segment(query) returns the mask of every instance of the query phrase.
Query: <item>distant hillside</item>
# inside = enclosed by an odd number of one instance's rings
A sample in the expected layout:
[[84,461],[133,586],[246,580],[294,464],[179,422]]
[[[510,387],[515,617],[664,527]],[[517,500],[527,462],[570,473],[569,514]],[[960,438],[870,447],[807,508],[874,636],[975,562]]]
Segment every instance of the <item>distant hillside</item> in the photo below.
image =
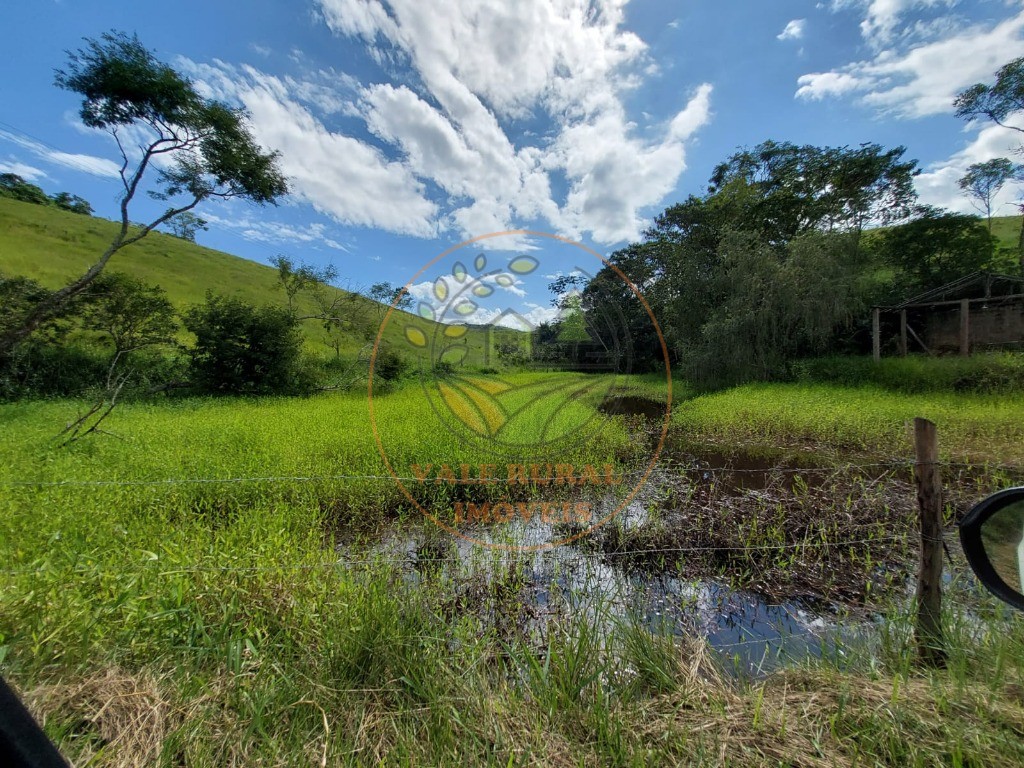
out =
[[1012,216],[993,217],[992,224],[992,232],[998,239],[1001,246],[1015,250],[1017,249],[1021,230],[1022,219],[1020,215]]
[[[284,304],[285,296],[277,286],[276,269],[229,254],[207,248],[155,231],[139,242],[116,254],[106,268],[110,271],[122,272],[163,288],[179,310],[202,301],[207,290],[235,296],[255,304]],[[0,198],[0,274],[28,276],[53,289],[61,286],[87,269],[111,242],[118,225],[113,221],[66,212],[58,209]],[[505,329],[469,329],[465,335],[468,366],[484,363],[484,349],[498,338],[520,333]],[[402,339],[406,325],[418,326],[430,337],[435,323],[405,312],[400,319],[393,317],[384,336],[400,351],[412,354],[413,348]],[[309,350],[322,354],[334,354],[318,321],[304,322]],[[353,316],[375,323],[382,311],[377,303],[363,297],[356,297],[351,305]],[[367,342],[354,331],[346,336],[341,352],[351,356]],[[302,315],[314,312],[313,303],[303,297],[298,308]],[[330,288],[342,295],[352,295],[340,289]]]

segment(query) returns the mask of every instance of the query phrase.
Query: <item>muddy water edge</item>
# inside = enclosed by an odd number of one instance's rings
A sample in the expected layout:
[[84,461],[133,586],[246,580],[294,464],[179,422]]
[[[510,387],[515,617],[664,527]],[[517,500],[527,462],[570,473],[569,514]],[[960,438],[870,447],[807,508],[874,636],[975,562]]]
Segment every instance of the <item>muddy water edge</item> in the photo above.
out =
[[[823,654],[842,655],[850,643],[861,643],[881,610],[894,599],[905,601],[915,553],[916,506],[907,465],[881,462],[831,466],[810,450],[798,454],[690,444],[672,439],[641,493],[608,523],[568,543],[532,551],[520,549],[585,532],[574,524],[548,524],[536,518],[493,529],[483,525],[471,532],[475,540],[506,546],[491,548],[457,538],[430,524],[395,525],[366,537],[347,537],[337,548],[343,561],[354,567],[383,562],[397,566],[408,586],[428,584],[443,591],[452,614],[473,612],[499,634],[512,633],[542,642],[548,630],[569,615],[589,614],[603,631],[613,632],[628,620],[661,634],[704,638],[720,655],[724,667],[742,676],[758,676],[780,665]],[[622,418],[638,439],[653,440],[665,411],[662,402],[624,395],[607,399],[599,409],[608,416]],[[964,487],[961,500],[953,488],[949,502],[967,504],[975,489]],[[602,501],[611,510],[614,498]]]

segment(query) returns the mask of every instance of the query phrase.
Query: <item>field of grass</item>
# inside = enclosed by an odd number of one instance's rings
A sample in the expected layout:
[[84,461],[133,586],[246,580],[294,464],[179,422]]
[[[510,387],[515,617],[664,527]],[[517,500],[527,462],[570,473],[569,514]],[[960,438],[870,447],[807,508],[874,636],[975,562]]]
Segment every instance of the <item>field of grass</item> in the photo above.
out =
[[1020,215],[1014,216],[1001,216],[993,217],[992,222],[992,233],[998,239],[1000,247],[1008,249],[1012,251],[1016,251],[1019,241],[1022,220]]
[[[286,303],[284,292],[276,288],[276,269],[211,249],[159,232],[155,232],[115,255],[107,267],[111,271],[122,272],[164,289],[178,310],[203,301],[206,291],[210,289],[259,305]],[[110,244],[118,225],[106,219],[84,216],[0,197],[0,274],[26,276],[54,289],[83,273]],[[388,323],[384,339],[412,359],[419,352],[403,340],[406,325],[421,329],[430,339],[436,325],[412,313],[401,312]],[[522,335],[504,328],[492,333],[471,327],[463,337],[468,348],[464,364],[477,367],[484,362],[484,350],[509,334]],[[357,296],[347,310],[365,321],[356,325],[376,327],[384,316],[379,304]],[[310,351],[326,355],[332,353],[320,322],[303,323]],[[366,344],[366,339],[355,329],[347,336],[340,353],[349,357]],[[316,310],[309,297],[299,296],[296,310],[301,314],[311,314]],[[330,289],[345,295],[341,289]]]
[[[903,601],[896,601],[865,643],[752,680],[733,680],[701,640],[654,635],[639,619],[618,619],[607,632],[607,605],[559,612],[538,634],[519,623],[530,556],[496,553],[490,580],[417,570],[371,551],[354,560],[334,547],[345,528],[371,529],[400,515],[404,502],[375,448],[366,396],[350,392],[303,399],[184,400],[124,405],[104,425],[110,431],[60,449],[52,437],[81,405],[71,400],[0,405],[0,671],[17,686],[65,753],[80,765],[490,764],[495,765],[1004,765],[1024,763],[1024,623],[976,593],[967,574],[955,577],[945,606],[949,653],[948,669],[929,671],[915,666]],[[973,456],[1019,444],[1021,407],[1004,398],[905,396],[878,390],[783,385],[750,387],[677,403],[674,428],[690,437],[799,443],[907,455],[902,420],[916,414],[935,417],[949,455]],[[448,430],[416,381],[374,400],[379,429],[395,464],[480,461],[480,450],[465,434]],[[579,433],[610,382],[577,374],[517,374],[501,384],[544,387],[541,408],[503,422],[516,439]],[[616,418],[591,441],[571,440],[559,446],[566,461],[629,464],[639,447]],[[471,382],[509,416],[517,400],[484,381]],[[651,378],[626,382],[621,392],[657,396],[664,388]]]
[[854,461],[863,456],[910,460],[913,455],[912,422],[915,417],[929,418],[937,424],[941,456],[952,461],[1019,465],[1024,462],[1024,399],[1018,394],[991,395],[943,393],[903,393],[876,386],[846,387],[836,385],[801,383],[750,384],[689,400],[673,409],[673,424],[680,439],[695,442],[709,441],[737,445],[794,448],[808,447],[831,454],[837,462]]

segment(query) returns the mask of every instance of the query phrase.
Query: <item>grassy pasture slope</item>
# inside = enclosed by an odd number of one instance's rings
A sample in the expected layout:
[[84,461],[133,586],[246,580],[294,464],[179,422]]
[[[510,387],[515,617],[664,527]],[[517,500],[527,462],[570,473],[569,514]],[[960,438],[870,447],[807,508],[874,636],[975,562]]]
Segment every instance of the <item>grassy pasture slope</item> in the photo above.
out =
[[[143,240],[116,254],[108,265],[110,271],[123,272],[163,288],[172,302],[180,309],[202,301],[208,289],[234,296],[255,304],[284,304],[284,293],[276,288],[276,272],[273,268],[232,255],[200,246],[160,232],[153,232]],[[51,288],[57,288],[84,272],[98,257],[112,240],[118,225],[106,219],[82,216],[51,208],[0,198],[0,274],[28,276]],[[398,351],[412,355],[414,348],[402,339],[404,326],[411,324],[422,329],[429,337],[435,324],[410,313],[402,313],[389,322],[384,336]],[[522,335],[502,328],[492,335],[472,327],[465,335],[469,349],[465,362],[469,366],[482,364],[484,346],[505,335]],[[310,351],[326,355],[334,353],[326,344],[326,335],[317,321],[307,321],[304,325]],[[355,311],[365,317],[376,318],[380,311],[374,302],[360,297],[355,300]],[[352,355],[366,343],[361,336],[354,332],[347,337],[341,353]],[[301,296],[298,309],[302,315],[314,312],[313,302]]]
[[1020,215],[1015,216],[1005,216],[993,217],[992,224],[992,231],[999,241],[1000,246],[1016,250],[1019,239],[1022,220]]

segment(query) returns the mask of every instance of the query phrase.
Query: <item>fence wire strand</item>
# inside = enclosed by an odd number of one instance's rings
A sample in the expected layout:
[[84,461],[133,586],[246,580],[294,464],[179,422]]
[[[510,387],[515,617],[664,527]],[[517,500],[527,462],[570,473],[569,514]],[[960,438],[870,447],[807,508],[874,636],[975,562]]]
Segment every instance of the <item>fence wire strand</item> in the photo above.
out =
[[[149,480],[61,480],[57,481],[27,480],[0,480],[0,487],[26,487],[33,488],[66,487],[132,487],[184,485],[297,482],[324,482],[346,480],[396,481],[435,485],[463,485],[504,484],[530,486],[558,484],[558,477],[544,478],[543,483],[532,479],[525,482],[518,478],[485,478],[455,479],[439,478],[433,475],[416,476],[354,474],[337,474],[333,475],[302,475],[256,476],[218,478],[169,478]],[[617,473],[613,477],[638,477],[659,472],[686,474],[762,474],[832,472],[885,468],[889,469],[912,468],[913,461],[891,461],[859,464],[845,464],[833,466],[805,467],[779,466],[767,468],[706,467],[676,464],[651,469]],[[579,483],[562,483],[568,485],[583,485]]]
[[[378,556],[359,558],[340,557],[334,561],[318,563],[284,563],[266,566],[193,566],[173,567],[159,574],[168,575],[182,573],[227,572],[249,573],[268,572],[328,570],[350,566],[383,565],[401,565],[452,562],[457,556],[441,557],[422,557],[413,552],[408,552],[401,556]],[[778,544],[735,546],[684,546],[624,550],[590,551],[582,548],[581,553],[594,554],[607,559],[633,555],[662,554],[713,551],[774,551],[807,548],[836,548],[893,541],[904,541],[911,533],[899,535],[881,536],[850,540],[830,541],[808,540]],[[548,549],[528,551],[516,550],[492,549],[496,557],[516,556],[524,559],[550,556],[565,557],[556,546]],[[43,567],[15,569],[0,569],[0,575],[27,575],[48,573],[58,569]],[[125,570],[122,564],[116,568],[76,567],[70,569],[70,573],[90,574],[100,570]],[[159,560],[148,560],[137,564],[143,566]],[[473,564],[472,558],[464,561]]]

